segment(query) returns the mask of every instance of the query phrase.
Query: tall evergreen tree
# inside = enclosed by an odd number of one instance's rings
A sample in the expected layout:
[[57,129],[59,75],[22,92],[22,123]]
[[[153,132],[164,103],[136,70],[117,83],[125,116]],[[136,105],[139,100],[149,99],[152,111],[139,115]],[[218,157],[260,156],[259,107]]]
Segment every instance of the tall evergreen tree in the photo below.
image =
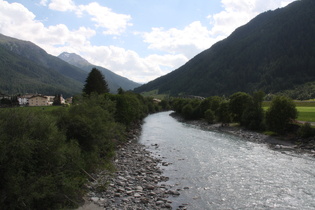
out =
[[93,68],[89,74],[86,80],[86,84],[84,86],[83,92],[89,95],[93,92],[95,92],[99,94],[106,93],[110,92],[109,91],[108,85],[103,75],[98,69],[94,68]]
[[53,105],[57,106],[60,105],[61,105],[61,95],[60,94],[56,94],[54,100],[53,101]]

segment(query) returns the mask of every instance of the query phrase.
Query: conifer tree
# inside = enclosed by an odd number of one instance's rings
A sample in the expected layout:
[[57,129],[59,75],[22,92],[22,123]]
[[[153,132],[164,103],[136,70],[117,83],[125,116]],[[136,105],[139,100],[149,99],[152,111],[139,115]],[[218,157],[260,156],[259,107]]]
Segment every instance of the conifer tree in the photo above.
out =
[[95,92],[99,94],[106,93],[110,92],[109,91],[108,85],[104,77],[100,71],[98,69],[94,68],[93,68],[89,74],[85,82],[87,83],[84,86],[83,92],[89,95],[93,92]]
[[61,105],[61,95],[60,94],[56,94],[54,100],[53,101],[53,105],[56,106]]

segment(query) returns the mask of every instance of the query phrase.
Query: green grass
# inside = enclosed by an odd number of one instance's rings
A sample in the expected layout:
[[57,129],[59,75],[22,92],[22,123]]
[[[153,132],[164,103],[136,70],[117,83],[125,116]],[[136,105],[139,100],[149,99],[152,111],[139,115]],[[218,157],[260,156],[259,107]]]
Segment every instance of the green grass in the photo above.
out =
[[[315,103],[312,101],[295,101],[297,110],[298,112],[298,116],[297,120],[300,121],[315,122]],[[263,102],[263,107],[265,111],[268,109],[271,103],[272,102]]]
[[[32,110],[40,112],[40,111],[43,112],[50,112],[59,108],[63,106],[36,106],[32,107],[26,106],[28,107],[22,107],[10,108],[6,108],[0,109],[1,112],[1,110],[10,109],[19,109]],[[65,108],[67,107],[62,107]]]
[[142,92],[141,95],[145,97],[151,97],[156,98],[162,100],[166,98],[167,97],[169,96],[166,94],[158,94],[158,89],[155,89],[157,90],[153,90],[148,92]]
[[315,122],[315,107],[305,107],[298,106],[296,107],[298,111],[298,119],[296,119],[300,121]]

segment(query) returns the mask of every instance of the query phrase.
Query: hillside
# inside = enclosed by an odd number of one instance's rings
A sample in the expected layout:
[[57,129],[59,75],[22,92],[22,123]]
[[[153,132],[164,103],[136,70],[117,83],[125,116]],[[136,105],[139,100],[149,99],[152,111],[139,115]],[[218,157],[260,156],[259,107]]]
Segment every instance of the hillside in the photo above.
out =
[[87,77],[87,73],[76,67],[71,65],[64,61],[56,57],[51,55],[46,52],[41,48],[29,41],[24,41],[9,37],[0,34],[0,45],[10,51],[16,55],[33,62],[42,67],[52,69],[58,72],[63,75],[81,82],[84,82],[86,77]]
[[140,86],[140,84],[134,82],[124,77],[118,75],[107,69],[100,66],[96,66],[90,63],[80,56],[74,53],[69,53],[65,52],[57,56],[61,59],[87,72],[91,72],[92,68],[96,68],[102,72],[108,84],[108,86],[111,92],[116,92],[119,87],[120,89],[120,87],[125,90],[132,90],[135,88]]
[[311,0],[303,0],[294,2],[284,8],[266,12],[259,15],[253,19],[247,24],[237,29],[227,38],[215,44],[209,49],[204,51],[196,56],[178,69],[147,84],[135,89],[136,92],[144,92],[158,89],[160,93],[169,93],[173,95],[183,94],[204,96],[217,95],[228,95],[238,91],[251,92],[257,90],[262,90],[268,93],[273,93],[286,90],[293,89],[297,86],[302,85],[306,83],[315,81],[315,1]]
[[30,93],[40,93],[49,95],[53,95],[59,93],[65,96],[70,96],[81,92],[83,85],[82,81],[86,78],[87,73],[63,61],[48,54],[44,50],[31,43],[11,38],[0,34],[0,91],[7,94]]

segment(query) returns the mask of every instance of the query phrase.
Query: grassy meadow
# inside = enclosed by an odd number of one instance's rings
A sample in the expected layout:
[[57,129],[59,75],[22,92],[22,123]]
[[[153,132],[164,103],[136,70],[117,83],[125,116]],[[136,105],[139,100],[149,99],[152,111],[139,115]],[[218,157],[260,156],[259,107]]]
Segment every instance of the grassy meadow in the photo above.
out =
[[150,92],[145,92],[141,93],[142,96],[147,97],[151,97],[156,98],[162,100],[168,97],[170,95],[164,94],[158,94],[158,90],[156,89],[157,90],[148,91]]
[[[297,110],[298,112],[298,116],[297,120],[300,121],[315,122],[315,102],[313,101],[295,101]],[[267,110],[269,107],[271,102],[263,102],[263,106],[264,110]]]

